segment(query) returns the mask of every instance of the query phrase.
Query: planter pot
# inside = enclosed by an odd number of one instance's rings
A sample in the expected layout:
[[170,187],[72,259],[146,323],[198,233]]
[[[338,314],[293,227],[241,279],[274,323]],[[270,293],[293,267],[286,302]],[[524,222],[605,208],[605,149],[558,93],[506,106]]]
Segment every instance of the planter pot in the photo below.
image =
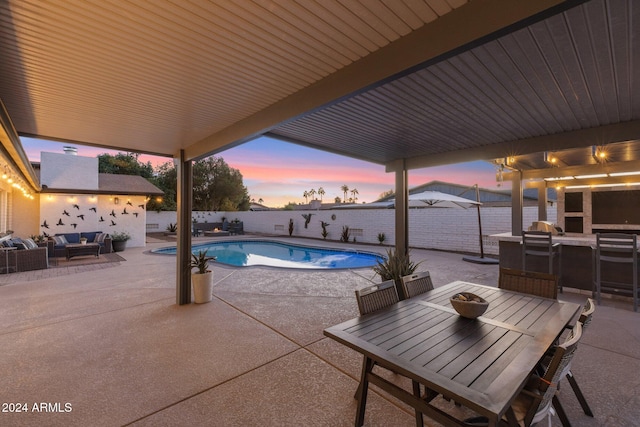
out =
[[191,279],[193,290],[195,303],[204,303],[212,301],[213,279],[213,272],[210,271],[204,274],[192,274]]
[[120,252],[125,250],[127,241],[125,240],[123,241],[112,241],[112,247],[114,252]]

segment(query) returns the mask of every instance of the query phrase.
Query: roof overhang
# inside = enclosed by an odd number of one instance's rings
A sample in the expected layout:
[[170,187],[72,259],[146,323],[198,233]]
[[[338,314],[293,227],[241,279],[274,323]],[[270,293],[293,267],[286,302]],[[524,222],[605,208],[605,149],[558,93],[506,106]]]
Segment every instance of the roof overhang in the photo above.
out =
[[0,99],[0,172],[10,172],[17,183],[26,193],[40,191],[40,186],[36,174],[29,161],[27,156],[22,147],[18,135],[4,106]]
[[[19,134],[136,152],[178,156],[188,160],[213,154],[265,134],[312,147],[385,165],[390,172],[402,163],[409,169],[551,149],[589,130],[606,134],[605,128],[639,120],[634,75],[626,72],[638,58],[631,41],[638,36],[630,2],[609,3],[603,0],[537,1],[517,0],[398,2],[383,7],[353,2],[328,5],[321,0],[309,0],[300,4],[263,6],[260,2],[224,3],[122,3],[97,5],[73,0],[68,7],[8,0],[0,8],[5,30],[0,36],[0,53],[4,59],[1,71],[0,92]],[[606,82],[617,81],[617,92]]]

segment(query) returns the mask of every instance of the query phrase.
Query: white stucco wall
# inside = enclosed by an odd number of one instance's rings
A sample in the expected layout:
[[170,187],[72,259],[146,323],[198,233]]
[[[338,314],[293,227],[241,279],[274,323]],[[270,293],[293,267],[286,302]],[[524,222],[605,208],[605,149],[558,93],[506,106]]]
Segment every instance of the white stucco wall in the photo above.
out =
[[[111,234],[115,232],[127,232],[131,235],[132,239],[128,241],[127,246],[134,247],[145,247],[145,236],[146,212],[144,208],[146,201],[144,196],[111,195],[47,194],[40,194],[40,228],[38,234],[45,234],[53,235],[57,233],[84,232],[100,231]],[[116,196],[119,203],[115,203]]]
[[63,189],[94,190],[98,190],[98,159],[95,157],[86,157],[67,154],[62,154],[46,152],[41,152],[41,166],[40,179],[41,185],[50,188]]
[[[339,241],[343,225],[349,226],[357,242],[378,244],[378,233],[384,233],[386,237],[385,244],[391,245],[395,244],[395,212],[391,209],[344,209],[346,210],[303,211],[193,212],[192,217],[197,218],[199,222],[221,222],[224,216],[230,221],[236,219],[243,221],[245,232],[288,236],[288,228],[289,218],[294,220],[293,236],[317,238],[322,238],[321,221],[329,223],[327,240]],[[475,253],[480,253],[477,209],[435,208],[409,210],[409,243],[411,247]],[[498,243],[487,236],[511,231],[511,207],[481,207],[481,214],[483,233],[483,243],[485,254],[498,255]],[[176,212],[149,212],[147,218],[147,231],[165,231],[167,224],[176,222]],[[523,225],[527,226],[537,219],[537,207],[524,207],[523,214]],[[547,209],[548,220],[555,223],[557,216],[556,207]],[[304,228],[305,219],[302,214],[313,214],[307,228]]]

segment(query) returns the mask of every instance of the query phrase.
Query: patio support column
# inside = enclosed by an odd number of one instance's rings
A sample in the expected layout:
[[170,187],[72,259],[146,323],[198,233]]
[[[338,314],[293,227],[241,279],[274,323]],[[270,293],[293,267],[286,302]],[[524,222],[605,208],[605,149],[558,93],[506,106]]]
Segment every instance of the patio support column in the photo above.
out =
[[396,252],[407,254],[409,248],[408,243],[408,175],[404,158],[396,161],[395,174],[396,172],[395,181],[395,244]]
[[521,236],[523,228],[523,200],[522,177],[521,171],[514,171],[512,174],[512,192],[511,196],[512,206],[512,214],[511,218],[512,228],[512,236]]
[[191,258],[191,232],[192,190],[192,162],[185,160],[185,155],[184,150],[180,150],[179,157],[176,162],[177,176],[177,224],[178,228],[177,233],[176,270],[176,303],[179,305],[189,304],[191,301],[191,276],[189,267],[189,263]]
[[547,221],[547,202],[548,202],[546,185],[541,185],[538,189],[538,221]]

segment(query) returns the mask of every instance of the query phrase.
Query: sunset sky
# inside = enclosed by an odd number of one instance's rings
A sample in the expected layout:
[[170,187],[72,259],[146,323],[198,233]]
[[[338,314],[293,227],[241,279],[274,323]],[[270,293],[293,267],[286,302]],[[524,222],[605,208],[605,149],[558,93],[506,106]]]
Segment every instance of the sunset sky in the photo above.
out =
[[[394,174],[385,172],[384,166],[366,162],[264,137],[262,137],[239,146],[216,154],[232,167],[240,171],[251,198],[257,201],[262,198],[266,206],[273,207],[281,207],[290,202],[305,203],[303,193],[312,189],[317,190],[320,186],[325,189],[324,201],[332,201],[337,197],[344,198],[341,186],[346,185],[351,189],[358,189],[358,203],[375,201],[383,192],[394,189]],[[454,165],[413,170],[409,171],[409,186],[413,187],[434,180],[438,180],[471,186],[477,183],[480,187],[497,189],[494,166],[486,162],[480,161]],[[25,151],[31,161],[40,161],[40,151],[62,153],[64,145],[73,145],[22,137],[21,141]],[[116,155],[117,151],[75,145],[78,149],[78,155],[92,157],[105,152]],[[144,162],[149,161],[156,166],[172,159],[162,157],[141,155],[140,160]]]

